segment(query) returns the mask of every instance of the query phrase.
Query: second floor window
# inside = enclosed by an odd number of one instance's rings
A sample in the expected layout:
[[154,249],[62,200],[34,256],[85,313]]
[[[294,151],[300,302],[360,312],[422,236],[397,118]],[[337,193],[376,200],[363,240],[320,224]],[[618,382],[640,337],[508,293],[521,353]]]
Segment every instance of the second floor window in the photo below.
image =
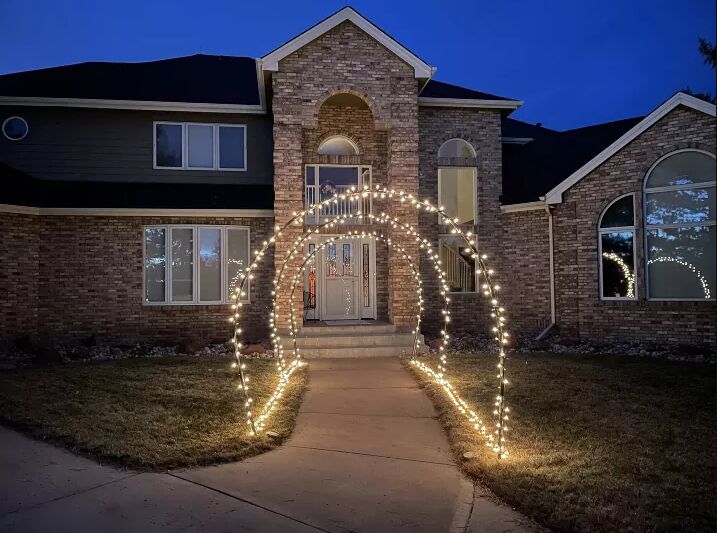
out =
[[246,125],[160,122],[154,122],[154,167],[158,169],[214,170],[246,171]]
[[[477,185],[476,170],[476,152],[468,142],[462,139],[455,138],[447,141],[438,149],[438,203],[456,224],[476,224]],[[440,223],[448,223],[445,219],[439,217]]]

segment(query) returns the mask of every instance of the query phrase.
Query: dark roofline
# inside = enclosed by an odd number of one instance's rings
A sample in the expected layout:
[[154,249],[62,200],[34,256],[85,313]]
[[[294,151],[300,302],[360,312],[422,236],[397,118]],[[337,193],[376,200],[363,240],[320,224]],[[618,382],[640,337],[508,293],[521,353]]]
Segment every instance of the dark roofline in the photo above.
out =
[[119,182],[41,180],[0,162],[0,177],[4,185],[0,190],[0,204],[35,208],[92,209],[192,209],[215,210],[274,210],[274,185],[210,184]]

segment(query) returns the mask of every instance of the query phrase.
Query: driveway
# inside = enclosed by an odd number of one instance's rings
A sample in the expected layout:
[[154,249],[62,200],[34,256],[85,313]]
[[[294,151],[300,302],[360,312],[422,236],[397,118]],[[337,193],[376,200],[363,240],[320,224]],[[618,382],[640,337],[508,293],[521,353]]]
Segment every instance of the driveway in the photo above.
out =
[[454,466],[446,438],[436,419],[432,404],[396,358],[311,360],[309,389],[302,405],[294,434],[285,445],[274,451],[238,463],[160,473],[138,473],[106,467],[0,428],[1,453],[0,458],[0,530],[5,531],[195,531],[272,531],[292,532],[327,531],[355,532],[528,531],[531,525],[518,514],[491,498],[483,489],[474,487]]

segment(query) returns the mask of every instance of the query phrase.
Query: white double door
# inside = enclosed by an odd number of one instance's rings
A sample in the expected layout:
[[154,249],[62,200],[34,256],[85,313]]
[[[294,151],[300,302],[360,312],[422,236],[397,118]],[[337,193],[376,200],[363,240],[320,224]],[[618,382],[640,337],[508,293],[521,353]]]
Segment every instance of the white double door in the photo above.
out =
[[[354,320],[364,318],[375,318],[375,252],[373,239],[348,239],[323,237],[319,242],[324,243],[324,247],[315,252],[314,260],[306,270],[305,279],[305,299],[311,304],[306,317],[323,320]],[[309,254],[318,249],[316,242],[308,245],[307,250]]]

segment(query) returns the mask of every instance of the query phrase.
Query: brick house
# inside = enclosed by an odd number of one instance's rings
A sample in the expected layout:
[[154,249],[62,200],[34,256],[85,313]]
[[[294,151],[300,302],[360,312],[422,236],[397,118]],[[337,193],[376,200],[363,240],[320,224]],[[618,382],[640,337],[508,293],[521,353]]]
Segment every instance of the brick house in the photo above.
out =
[[[0,191],[0,342],[11,343],[24,336],[52,343],[75,343],[94,335],[101,343],[171,342],[191,336],[211,343],[229,338],[228,297],[253,253],[274,231],[312,203],[352,187],[383,185],[442,205],[463,226],[474,231],[504,287],[504,299],[515,334],[536,335],[552,328],[577,339],[645,340],[715,345],[715,106],[678,92],[647,116],[560,132],[508,118],[523,102],[437,81],[432,67],[352,9],[344,8],[260,59],[201,55],[143,63],[87,63],[0,76],[0,175],[4,184]],[[305,324],[320,322],[345,333],[369,323],[399,335],[414,324],[418,304],[411,265],[392,244],[373,238],[348,238],[334,228],[317,233],[301,252],[317,253],[304,272],[303,300],[298,296]],[[483,333],[490,322],[474,264],[438,217],[379,197],[372,201],[342,202],[308,214],[302,222],[285,230],[246,295],[244,328],[249,338],[266,338],[274,271],[283,264],[294,240],[338,212],[354,217],[341,231],[380,231],[416,260],[424,287],[423,332],[434,336],[442,325],[435,271],[414,240],[391,228],[378,228],[365,214],[386,212],[415,227],[437,247],[451,287],[452,328]],[[284,309],[290,298],[287,286],[278,287],[278,302]],[[291,273],[303,263],[297,254],[287,264]]]

